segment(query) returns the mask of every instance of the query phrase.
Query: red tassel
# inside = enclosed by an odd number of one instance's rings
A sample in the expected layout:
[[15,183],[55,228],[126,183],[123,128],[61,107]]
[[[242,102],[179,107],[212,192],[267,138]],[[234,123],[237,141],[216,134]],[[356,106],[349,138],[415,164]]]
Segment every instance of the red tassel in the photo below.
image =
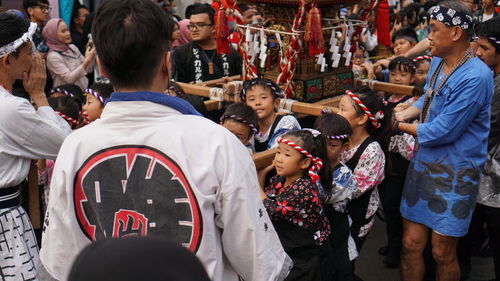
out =
[[215,16],[215,37],[217,45],[217,53],[220,54],[230,54],[230,44],[228,39],[230,34],[229,33],[228,23],[226,15],[226,10],[221,7],[217,12]]
[[309,55],[311,56],[320,54],[324,52],[324,39],[322,31],[322,18],[320,10],[314,5],[310,10],[307,16],[305,32],[304,39],[308,44]]
[[377,22],[376,20],[377,37],[378,43],[385,46],[391,46],[390,29],[389,12],[389,8],[388,1],[386,0],[380,0],[379,5],[377,11]]

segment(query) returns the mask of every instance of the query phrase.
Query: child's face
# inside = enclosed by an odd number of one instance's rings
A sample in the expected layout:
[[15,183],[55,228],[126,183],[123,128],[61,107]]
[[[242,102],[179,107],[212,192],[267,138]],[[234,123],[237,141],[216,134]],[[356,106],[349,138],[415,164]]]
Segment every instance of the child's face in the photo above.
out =
[[412,85],[415,81],[415,75],[401,69],[397,69],[399,68],[397,66],[396,68],[390,71],[389,79],[390,83],[393,83],[403,85]]
[[[301,153],[289,145],[283,143],[279,143],[275,156],[274,163],[277,174],[288,178],[295,177],[300,177],[304,174],[304,170],[308,168],[310,164],[310,159],[303,157]],[[286,138],[300,146],[298,139],[290,137]]]
[[346,95],[343,95],[339,102],[339,109],[338,114],[347,119],[353,129],[362,125],[366,122],[366,119],[365,114],[359,116],[352,102],[352,98]]
[[249,126],[235,120],[230,119],[226,119],[221,125],[230,131],[245,145],[249,143],[251,136],[251,130]]
[[425,85],[428,71],[430,66],[430,62],[426,61],[419,63],[416,69],[415,80],[415,85],[421,86],[422,87]]
[[354,65],[361,65],[364,61],[365,57],[364,55],[364,51],[360,49],[357,49],[353,56],[352,63]]
[[279,99],[273,99],[273,95],[270,89],[259,85],[257,85],[246,91],[246,104],[251,107],[257,113],[259,120],[267,119],[275,115],[275,109],[279,104]]
[[90,94],[86,94],[86,102],[83,106],[83,110],[88,113],[88,119],[92,122],[100,118],[101,115],[103,110],[103,107],[101,107],[101,102],[94,96]]
[[415,42],[411,42],[405,39],[399,38],[394,41],[393,50],[395,55],[398,56],[399,56],[405,53],[411,49],[415,44]]
[[340,154],[346,150],[348,143],[348,142],[343,143],[341,140],[334,140],[328,139],[327,142],[327,155],[331,165],[333,165],[340,162]]

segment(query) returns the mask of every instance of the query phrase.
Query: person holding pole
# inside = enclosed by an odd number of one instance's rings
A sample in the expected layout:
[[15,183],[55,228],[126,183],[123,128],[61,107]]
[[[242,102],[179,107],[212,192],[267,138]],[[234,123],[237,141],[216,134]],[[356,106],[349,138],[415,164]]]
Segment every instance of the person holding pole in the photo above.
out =
[[[470,45],[470,39],[473,33],[473,21],[470,10],[462,3],[457,1],[445,1],[432,9],[430,24],[431,32],[429,36],[431,51],[433,56],[425,88],[426,94],[412,106],[405,110],[397,113],[394,129],[414,135],[417,141],[414,155],[409,167],[401,203],[401,213],[403,217],[403,244],[401,264],[401,273],[403,281],[414,280],[422,280],[424,271],[423,251],[429,236],[431,240],[433,257],[437,264],[436,281],[460,280],[460,273],[456,253],[458,238],[464,236],[467,232],[477,197],[481,171],[486,159],[488,134],[490,127],[490,106],[493,90],[493,77],[490,70],[479,58],[475,57]],[[420,116],[420,124],[402,123]]]

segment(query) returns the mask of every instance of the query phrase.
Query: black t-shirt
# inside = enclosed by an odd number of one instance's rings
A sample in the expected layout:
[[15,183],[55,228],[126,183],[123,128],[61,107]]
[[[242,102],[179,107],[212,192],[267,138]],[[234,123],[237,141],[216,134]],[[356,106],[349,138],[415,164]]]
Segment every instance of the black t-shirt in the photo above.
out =
[[[217,54],[215,49],[211,50],[203,50],[197,46],[194,42],[190,42],[175,49],[173,54],[174,68],[174,79],[179,82],[183,82],[187,83],[196,81],[194,62],[196,58],[193,53],[193,48],[199,48],[199,55],[201,63],[202,75],[201,81],[205,81],[217,79],[224,77],[223,64],[223,60],[221,55]],[[229,76],[241,75],[242,71],[242,61],[240,55],[235,49],[231,47],[231,53],[226,57],[229,64]],[[209,61],[212,61],[214,65],[214,73],[210,74],[208,65]]]

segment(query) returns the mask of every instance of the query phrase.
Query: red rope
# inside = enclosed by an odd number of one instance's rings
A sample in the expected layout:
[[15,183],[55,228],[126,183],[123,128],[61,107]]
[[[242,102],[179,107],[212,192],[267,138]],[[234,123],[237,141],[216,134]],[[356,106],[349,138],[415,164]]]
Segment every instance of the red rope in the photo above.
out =
[[375,128],[379,128],[381,125],[370,111],[361,101],[355,94],[348,90],[347,89],[345,93],[351,97],[360,107],[367,115],[370,120]]
[[73,125],[79,125],[79,121],[76,120],[68,116],[63,114],[64,113],[58,112],[56,111],[57,114],[64,119],[69,123],[70,123],[71,127]]
[[311,160],[313,164],[310,168],[308,172],[312,182],[315,183],[319,180],[319,176],[318,173],[321,169],[323,165],[321,158],[317,157],[315,157],[308,152],[308,151],[304,149],[300,146],[289,140],[284,138],[279,138],[277,143],[283,143],[288,145],[292,147],[304,155]]

